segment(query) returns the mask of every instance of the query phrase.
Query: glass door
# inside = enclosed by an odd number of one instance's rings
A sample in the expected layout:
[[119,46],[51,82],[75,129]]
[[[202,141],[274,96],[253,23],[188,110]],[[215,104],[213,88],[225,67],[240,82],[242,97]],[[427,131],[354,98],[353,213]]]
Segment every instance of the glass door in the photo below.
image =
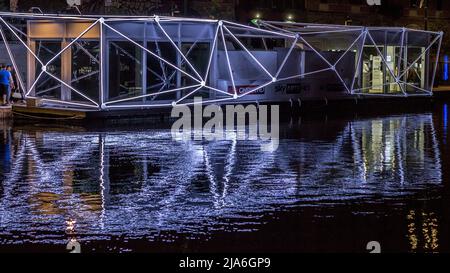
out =
[[[36,59],[35,66],[35,78],[36,82],[35,87],[35,95],[38,97],[53,99],[62,99],[63,97],[61,91],[61,82],[55,78],[61,79],[61,70],[62,66],[61,55],[53,60],[51,59],[60,52],[62,40],[35,40],[35,48],[36,56],[45,64],[47,64],[46,68],[46,72],[42,72],[42,66]],[[49,64],[48,62],[51,60],[52,60]]]

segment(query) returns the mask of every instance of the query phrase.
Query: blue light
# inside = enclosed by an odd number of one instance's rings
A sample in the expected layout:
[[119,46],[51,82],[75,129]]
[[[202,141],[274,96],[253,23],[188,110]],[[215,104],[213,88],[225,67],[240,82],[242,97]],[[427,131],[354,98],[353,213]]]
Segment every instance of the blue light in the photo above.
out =
[[444,130],[446,133],[448,126],[448,105],[446,104],[444,104],[443,111],[443,116],[444,126]]
[[447,145],[447,141],[448,123],[448,105],[446,104],[444,104],[443,109],[443,128],[444,134],[443,141],[444,145]]
[[446,81],[449,79],[448,71],[449,72],[448,66],[448,62],[449,60],[448,55],[445,55],[444,58],[444,67],[443,80]]

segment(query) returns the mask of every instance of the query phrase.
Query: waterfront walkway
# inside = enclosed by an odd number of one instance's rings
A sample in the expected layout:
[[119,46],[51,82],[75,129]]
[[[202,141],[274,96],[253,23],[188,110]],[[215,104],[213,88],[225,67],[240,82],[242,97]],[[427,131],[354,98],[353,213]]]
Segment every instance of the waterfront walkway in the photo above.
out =
[[443,86],[439,86],[435,88],[433,88],[433,92],[450,92],[450,85],[445,85]]
[[0,119],[7,119],[12,117],[12,107],[10,106],[0,106]]

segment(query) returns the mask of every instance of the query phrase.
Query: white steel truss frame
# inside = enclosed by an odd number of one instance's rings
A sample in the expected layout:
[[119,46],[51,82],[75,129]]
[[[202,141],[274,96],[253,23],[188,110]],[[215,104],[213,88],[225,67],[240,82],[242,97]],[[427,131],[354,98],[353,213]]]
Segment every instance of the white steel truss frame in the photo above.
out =
[[[228,102],[238,100],[260,89],[275,83],[307,76],[324,72],[334,72],[349,95],[395,96],[395,94],[367,94],[362,92],[365,88],[355,88],[356,80],[359,76],[362,63],[364,45],[373,45],[387,70],[396,82],[383,82],[383,86],[394,83],[399,85],[403,96],[420,95],[407,93],[404,87],[409,86],[421,91],[425,95],[431,95],[443,36],[442,32],[423,31],[403,28],[392,28],[348,26],[264,21],[257,21],[257,27],[223,20],[216,20],[155,16],[146,17],[132,16],[95,16],[44,14],[10,13],[0,12],[0,34],[12,64],[17,72],[19,84],[23,91],[25,97],[36,97],[30,95],[40,78],[45,74],[59,82],[59,86],[64,86],[84,98],[87,102],[77,102],[42,98],[43,101],[60,104],[101,109],[113,108],[154,107],[161,107],[181,105],[192,105],[196,103],[190,100],[196,93],[208,90],[224,95],[224,98],[204,100],[200,103]],[[162,76],[151,70],[162,82],[152,87],[163,86],[156,92],[119,99],[109,100],[105,98],[105,42],[105,30],[111,31],[140,49],[144,54],[148,54],[157,59],[161,66]],[[94,58],[99,65],[99,83],[99,101],[90,98],[81,90],[76,89],[70,84],[75,81],[66,82],[48,71],[47,67],[73,45],[79,47],[92,58],[94,57],[78,41],[95,26],[99,27],[100,52],[99,59]],[[55,20],[91,22],[87,27],[68,43],[48,61],[44,63],[35,53],[28,42],[20,38],[19,34],[26,37],[26,34],[6,21],[5,18],[20,18],[26,20]],[[401,59],[405,50],[405,33],[420,32],[435,36],[419,56],[402,71],[398,70],[398,76],[394,73],[369,30],[401,31],[402,41],[400,55]],[[207,67],[204,76],[187,57],[198,40],[192,46],[187,53],[183,53],[180,47],[166,30],[165,24],[203,23],[213,26],[214,34],[210,42],[210,51],[207,57]],[[259,85],[241,94],[237,94],[237,89],[225,36],[236,42],[249,58],[270,80]],[[139,22],[146,23],[150,22],[162,32],[164,41],[168,41],[181,59],[180,64],[174,64],[164,58],[160,51],[158,41],[151,41],[156,43],[156,52],[150,50],[128,35],[117,29],[113,24],[121,22]],[[271,73],[262,63],[241,41],[238,37],[261,37],[266,48],[265,38],[269,37],[292,42],[286,55],[275,73]],[[354,32],[356,37],[336,61],[331,62],[317,49],[307,41],[310,35],[324,35],[332,33],[347,33]],[[293,51],[299,43],[308,48],[328,66],[325,68],[286,77],[279,77]],[[7,39],[6,31],[10,32],[26,49],[29,54],[41,65],[41,70],[28,89],[25,85]],[[404,75],[437,44],[437,54],[430,81],[429,89],[418,87],[404,81]],[[225,69],[230,77],[232,93],[207,84],[208,78],[212,73],[214,59],[220,45],[223,49],[226,59],[226,67],[220,69]],[[357,47],[356,62],[356,68],[350,84],[346,83],[335,67],[353,47]],[[173,88],[164,89],[168,78],[163,66],[167,66],[193,80],[195,84]],[[154,100],[135,104],[133,101],[148,97],[154,98],[162,94],[182,92],[187,92],[171,102]],[[181,64],[186,64],[194,74],[192,74],[182,69]],[[143,69],[149,70],[146,64],[142,64]],[[46,92],[54,88],[48,88],[40,93]],[[146,93],[149,87],[143,86]],[[232,31],[237,28],[240,33]],[[176,75],[172,73],[169,80]]]

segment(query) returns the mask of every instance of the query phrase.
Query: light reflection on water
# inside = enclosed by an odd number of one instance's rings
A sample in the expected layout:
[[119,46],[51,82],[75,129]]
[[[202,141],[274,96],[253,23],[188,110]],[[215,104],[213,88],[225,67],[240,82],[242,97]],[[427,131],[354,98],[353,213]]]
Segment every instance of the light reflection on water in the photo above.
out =
[[[82,233],[92,239],[100,239],[112,235],[126,234],[131,238],[150,237],[164,230],[194,234],[209,234],[215,230],[248,231],[250,227],[263,221],[256,216],[248,217],[246,213],[268,212],[301,206],[333,206],[350,202],[383,202],[388,199],[400,199],[426,188],[440,186],[442,181],[440,154],[431,114],[406,115],[339,122],[295,122],[282,127],[279,148],[273,152],[261,152],[261,142],[232,140],[214,141],[173,141],[169,130],[119,130],[102,132],[3,127],[0,196],[0,239],[8,243],[19,243],[21,241],[61,243],[67,239],[58,235],[62,231],[71,236]],[[408,230],[411,249],[414,245],[414,229],[421,229],[412,225]],[[12,236],[18,232],[29,234],[29,240]],[[416,217],[413,212],[407,216],[408,221]]]

